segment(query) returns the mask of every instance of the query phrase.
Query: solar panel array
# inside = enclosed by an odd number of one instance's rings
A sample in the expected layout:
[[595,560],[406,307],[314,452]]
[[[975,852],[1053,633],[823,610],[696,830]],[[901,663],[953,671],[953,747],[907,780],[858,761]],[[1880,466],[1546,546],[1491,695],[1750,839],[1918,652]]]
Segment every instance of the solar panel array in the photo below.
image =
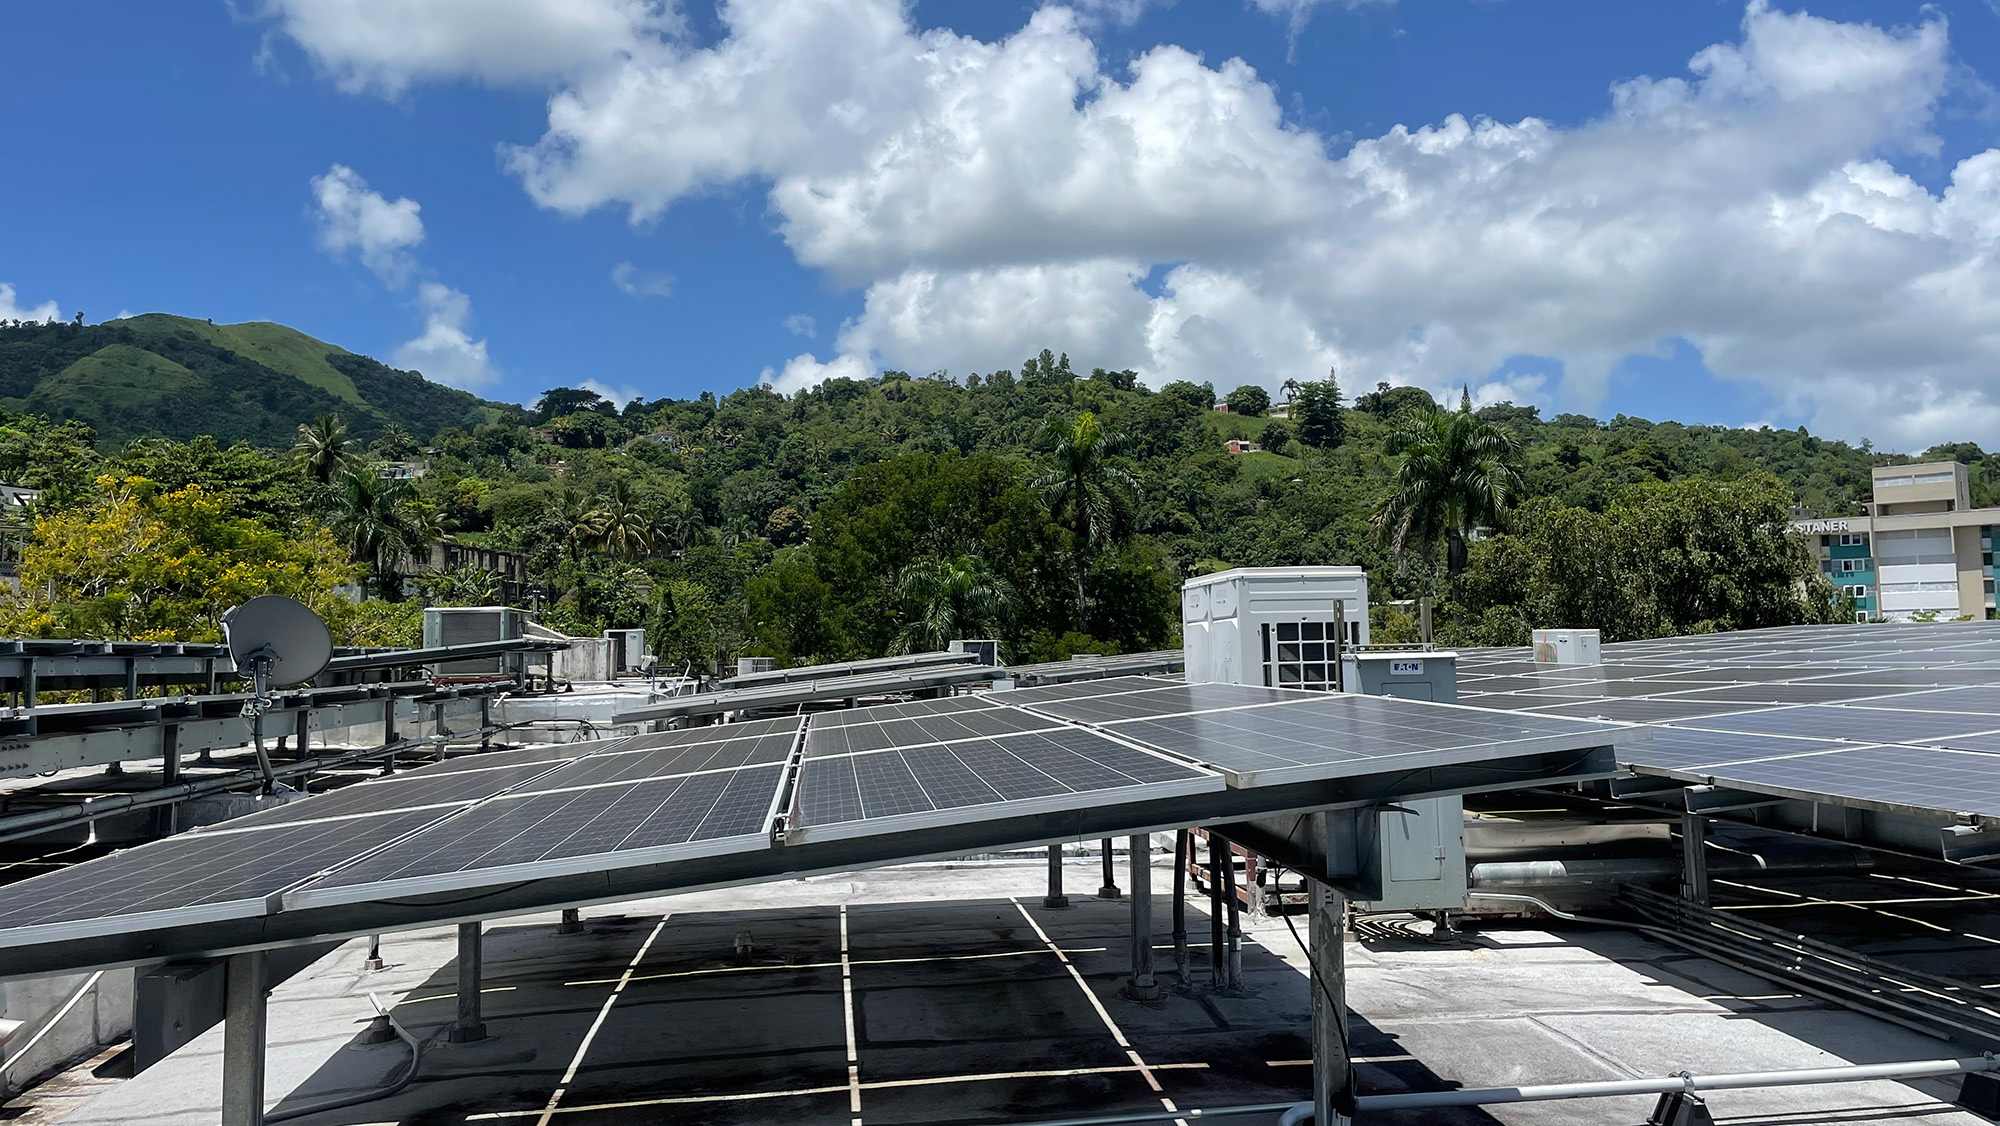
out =
[[1582,666],[1536,664],[1528,650],[1469,650],[1459,653],[1459,702],[1524,715],[1593,717],[1655,724],[1653,740],[1621,747],[1620,762],[1635,771],[1790,796],[1824,797],[1835,801],[2000,816],[2000,622],[1792,627],[1604,645],[1602,665]]
[[[674,731],[598,742],[494,752],[434,765],[288,805],[11,885],[0,905],[0,946],[79,938],[167,924],[149,913],[168,912],[179,923],[508,886],[533,880],[870,836],[893,841],[928,830],[1132,805],[1252,787],[1380,774],[1412,779],[1426,767],[1576,752],[1568,767],[1537,768],[1536,777],[1579,771],[1625,729],[1579,721],[1356,696],[1127,677]],[[1022,830],[995,829],[988,844],[1011,845]]]

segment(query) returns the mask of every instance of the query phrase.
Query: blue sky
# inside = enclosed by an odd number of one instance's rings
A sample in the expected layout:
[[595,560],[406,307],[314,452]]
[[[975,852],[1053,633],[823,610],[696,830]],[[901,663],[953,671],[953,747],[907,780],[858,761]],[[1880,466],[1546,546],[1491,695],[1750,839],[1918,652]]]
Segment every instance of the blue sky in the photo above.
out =
[[[2000,347],[1977,303],[2000,295],[2000,229],[1976,157],[2000,144],[2000,14],[1983,0],[1762,5],[1692,2],[1094,0],[1066,23],[1030,4],[985,0],[745,0],[725,13],[700,0],[667,11],[636,0],[579,0],[606,16],[569,46],[537,25],[547,0],[509,0],[487,10],[522,33],[488,35],[445,0],[434,26],[383,29],[366,18],[382,0],[144,5],[75,0],[15,8],[0,48],[0,92],[18,124],[0,189],[0,275],[15,308],[280,321],[382,359],[428,355],[488,397],[531,401],[542,388],[586,381],[656,397],[897,367],[988,371],[1044,345],[1148,375],[1273,384],[1338,364],[1350,389],[1385,378],[1593,412],[1735,424],[1799,425],[1905,448],[1950,436],[2000,442]],[[912,51],[969,59],[1010,40],[1024,59],[1069,59],[1074,113],[1025,124],[1006,118],[1007,65],[947,105],[930,105]],[[356,242],[334,254],[314,182],[339,165],[386,204],[419,204],[422,239],[390,247],[403,277],[368,268]],[[1614,85],[1644,79],[1708,85],[1629,129],[1612,128]],[[703,103],[700,74],[780,89],[772,106]],[[1194,91],[1183,118],[1129,92],[1146,66]],[[551,133],[551,97],[574,99],[573,127],[526,165],[510,153]],[[1156,166],[1137,171],[1107,136],[1163,138]],[[955,140],[894,175],[881,164],[949,128]],[[741,61],[757,43],[801,52],[773,74]],[[1742,132],[1709,171],[1689,134]],[[1447,155],[1401,140],[1370,156],[1395,127],[1432,128]],[[1501,136],[1449,135],[1451,115],[1500,123]],[[1077,185],[1044,193],[1024,164],[1077,176]],[[679,113],[619,95],[639,80]],[[1280,120],[1245,120],[1266,95]],[[879,34],[827,35],[871,19]],[[1173,74],[1162,44],[1191,53]],[[1206,160],[1229,157],[1222,188]],[[809,10],[828,25],[785,23]]]

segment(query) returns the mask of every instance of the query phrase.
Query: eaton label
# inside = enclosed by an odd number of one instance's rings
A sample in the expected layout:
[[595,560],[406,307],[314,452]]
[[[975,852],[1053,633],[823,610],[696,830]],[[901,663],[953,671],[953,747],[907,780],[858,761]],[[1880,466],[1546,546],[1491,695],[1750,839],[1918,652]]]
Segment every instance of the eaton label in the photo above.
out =
[[1423,675],[1423,662],[1419,659],[1391,659],[1390,664],[1390,675],[1394,676],[1413,675]]

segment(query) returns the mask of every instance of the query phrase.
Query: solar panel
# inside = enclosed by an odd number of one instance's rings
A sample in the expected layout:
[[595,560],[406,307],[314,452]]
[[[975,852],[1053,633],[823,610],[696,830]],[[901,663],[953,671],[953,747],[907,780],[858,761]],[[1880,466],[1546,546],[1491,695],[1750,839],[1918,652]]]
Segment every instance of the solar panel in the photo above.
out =
[[862,752],[1046,729],[1059,726],[1058,721],[1014,709],[995,708],[908,719],[889,719],[876,723],[850,723],[823,729],[816,725],[807,732],[806,753],[808,757]]
[[1310,695],[1301,691],[1211,683],[1198,683],[1172,686],[1148,686],[1145,690],[1079,699],[1072,699],[1033,704],[1034,710],[1043,714],[1086,723],[1104,723],[1125,719],[1240,707],[1294,700]]
[[[785,768],[772,765],[569,791],[509,795],[471,809],[328,876],[287,900],[302,905],[335,903],[408,889],[405,893],[477,886],[498,881],[517,870],[522,878],[540,878],[568,871],[587,871],[768,845],[766,819]],[[731,840],[735,849],[694,847]],[[343,895],[339,889],[373,889],[361,896]]]
[[1672,721],[1695,722],[1698,718],[1723,715],[1742,711],[1746,706],[1739,703],[1720,702],[1704,703],[1676,698],[1626,698],[1552,704],[1534,709],[1538,714],[1639,723],[1654,723]]
[[1929,743],[1944,737],[2000,729],[2000,722],[1991,716],[1955,716],[1916,711],[1897,711],[1816,705],[1810,705],[1702,718],[1688,725],[1704,728],[1838,739],[1854,742]]
[[[1602,726],[1535,714],[1484,712],[1472,708],[1444,707],[1412,708],[1403,700],[1348,694],[1302,694],[1286,703],[1106,724],[1107,731],[1194,758],[1231,774],[1232,785],[1271,784],[1293,779],[1335,777],[1391,768],[1388,760],[1403,768],[1478,758],[1483,747],[1518,755],[1539,744],[1553,750],[1603,746],[1611,736]],[[1633,729],[1622,736],[1642,740],[1645,732]]]
[[266,898],[375,846],[436,819],[437,813],[423,811],[223,833],[192,832],[10,885],[0,905],[0,928],[10,944],[70,940],[140,927],[198,923],[265,913]]
[[1905,746],[1873,746],[1708,768],[1702,771],[1723,782],[1816,795],[1836,796],[1864,802],[2000,816],[2000,756]]
[[1010,706],[1034,706],[1047,703],[1129,693],[1166,686],[1166,682],[1143,677],[1120,677],[1016,689],[993,694],[996,699]]
[[915,826],[944,819],[1015,816],[1061,808],[1087,807],[1141,796],[1159,797],[1221,789],[1224,781],[1215,774],[1083,729],[1065,727],[1059,730],[975,739],[910,748],[806,759],[801,765],[790,824],[801,842],[892,831],[897,823]]
[[933,699],[879,705],[840,711],[816,713],[811,718],[812,729],[822,729],[851,724],[875,723],[889,719],[958,714],[995,709],[998,705],[983,695],[963,695]]
[[1669,770],[1687,770],[1754,759],[1840,749],[1849,745],[1833,741],[1782,736],[1709,731],[1688,728],[1660,727],[1654,729],[1650,740],[1623,748],[1618,756],[1621,762],[1639,762],[1648,767]]

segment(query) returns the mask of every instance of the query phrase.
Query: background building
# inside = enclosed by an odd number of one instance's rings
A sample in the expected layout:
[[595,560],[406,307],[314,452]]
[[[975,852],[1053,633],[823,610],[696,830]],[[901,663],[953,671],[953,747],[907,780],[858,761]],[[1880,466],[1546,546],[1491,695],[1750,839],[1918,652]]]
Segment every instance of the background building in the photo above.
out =
[[1821,570],[1834,583],[1856,597],[1858,619],[1907,621],[1919,618],[1994,618],[1993,527],[2000,524],[2000,507],[1972,508],[1966,466],[1957,462],[1874,467],[1873,492],[1866,516],[1795,521],[1795,530],[1818,537]]

